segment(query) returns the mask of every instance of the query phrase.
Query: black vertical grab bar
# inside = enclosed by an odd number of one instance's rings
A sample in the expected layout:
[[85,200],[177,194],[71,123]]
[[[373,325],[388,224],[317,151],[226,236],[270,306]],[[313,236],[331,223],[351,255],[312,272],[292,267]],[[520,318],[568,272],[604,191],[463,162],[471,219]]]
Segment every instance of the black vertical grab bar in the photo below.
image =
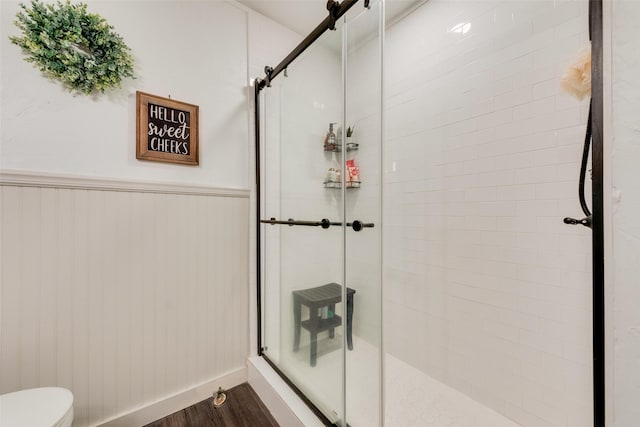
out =
[[604,46],[603,27],[603,0],[589,0],[589,26],[591,30],[592,48],[592,134],[591,141],[592,193],[591,204],[593,213],[591,218],[592,232],[592,314],[593,346],[593,407],[594,427],[604,427],[606,423],[605,374],[605,268],[604,195],[604,149],[603,126],[604,94],[603,57]]

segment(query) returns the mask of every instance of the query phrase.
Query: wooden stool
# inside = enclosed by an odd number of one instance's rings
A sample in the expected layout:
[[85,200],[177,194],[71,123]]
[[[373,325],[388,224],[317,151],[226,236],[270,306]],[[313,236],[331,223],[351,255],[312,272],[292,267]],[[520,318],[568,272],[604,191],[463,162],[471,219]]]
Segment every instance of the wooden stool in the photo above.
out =
[[[341,302],[342,294],[341,286],[335,282],[318,287],[301,290],[293,291],[294,327],[294,351],[298,351],[299,346],[301,326],[309,331],[310,335],[310,365],[315,367],[317,352],[317,337],[318,333],[328,330],[330,339],[334,337],[335,327],[342,325],[342,317],[335,313],[335,304]],[[357,292],[351,288],[347,288],[347,323],[346,327],[347,341],[348,350],[353,350],[352,336],[353,295]],[[309,309],[309,319],[301,321],[301,311],[302,305],[306,305]],[[318,312],[320,308],[328,307],[327,318],[321,318]]]

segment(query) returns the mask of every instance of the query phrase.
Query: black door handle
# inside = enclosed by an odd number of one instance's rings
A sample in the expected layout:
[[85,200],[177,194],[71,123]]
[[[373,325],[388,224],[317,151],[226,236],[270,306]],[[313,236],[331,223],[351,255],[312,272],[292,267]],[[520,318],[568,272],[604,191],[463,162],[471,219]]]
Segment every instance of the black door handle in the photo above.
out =
[[[294,226],[294,225],[301,226],[312,226],[316,227],[318,226],[324,229],[326,229],[332,226],[341,226],[344,224],[341,222],[333,222],[328,219],[324,218],[319,221],[303,221],[295,220],[291,218],[285,221],[274,218],[270,218],[269,220],[262,220],[259,222],[266,224],[277,225],[275,224]],[[371,223],[364,223],[359,220],[354,220],[356,221],[346,223],[346,227],[352,227],[354,231],[358,232],[365,228],[373,228],[375,224]]]
[[351,226],[352,227],[354,231],[358,232],[362,230],[364,228],[372,228],[374,227],[374,223],[363,223],[363,222],[359,220],[355,220],[351,223],[347,223],[347,226]]

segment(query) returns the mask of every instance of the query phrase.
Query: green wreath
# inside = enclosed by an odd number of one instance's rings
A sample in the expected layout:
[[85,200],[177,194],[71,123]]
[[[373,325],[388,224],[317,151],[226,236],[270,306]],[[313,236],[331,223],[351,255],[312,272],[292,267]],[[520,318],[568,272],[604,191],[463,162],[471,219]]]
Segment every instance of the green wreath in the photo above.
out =
[[46,75],[60,81],[72,91],[90,94],[121,86],[122,79],[133,76],[133,60],[130,49],[104,18],[99,15],[87,12],[87,4],[72,4],[68,1],[45,5],[36,0],[32,0],[30,8],[21,3],[22,11],[17,14],[16,26],[22,30],[23,37],[10,37],[11,42],[21,47],[27,56],[25,60],[31,63]]

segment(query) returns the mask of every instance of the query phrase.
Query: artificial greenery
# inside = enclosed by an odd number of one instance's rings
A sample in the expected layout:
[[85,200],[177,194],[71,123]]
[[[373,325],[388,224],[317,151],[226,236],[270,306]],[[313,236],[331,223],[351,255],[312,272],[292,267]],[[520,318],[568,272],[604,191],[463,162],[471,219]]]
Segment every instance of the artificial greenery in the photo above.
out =
[[355,129],[355,126],[351,126],[347,128],[346,135],[348,138],[351,137]]
[[71,4],[69,0],[46,5],[37,0],[32,0],[30,8],[21,3],[22,11],[17,14],[16,26],[22,30],[23,37],[10,37],[11,42],[21,47],[27,56],[25,60],[31,63],[46,75],[60,81],[72,91],[90,94],[120,86],[124,78],[133,77],[133,60],[130,49],[104,18],[97,14],[88,13],[86,3]]

